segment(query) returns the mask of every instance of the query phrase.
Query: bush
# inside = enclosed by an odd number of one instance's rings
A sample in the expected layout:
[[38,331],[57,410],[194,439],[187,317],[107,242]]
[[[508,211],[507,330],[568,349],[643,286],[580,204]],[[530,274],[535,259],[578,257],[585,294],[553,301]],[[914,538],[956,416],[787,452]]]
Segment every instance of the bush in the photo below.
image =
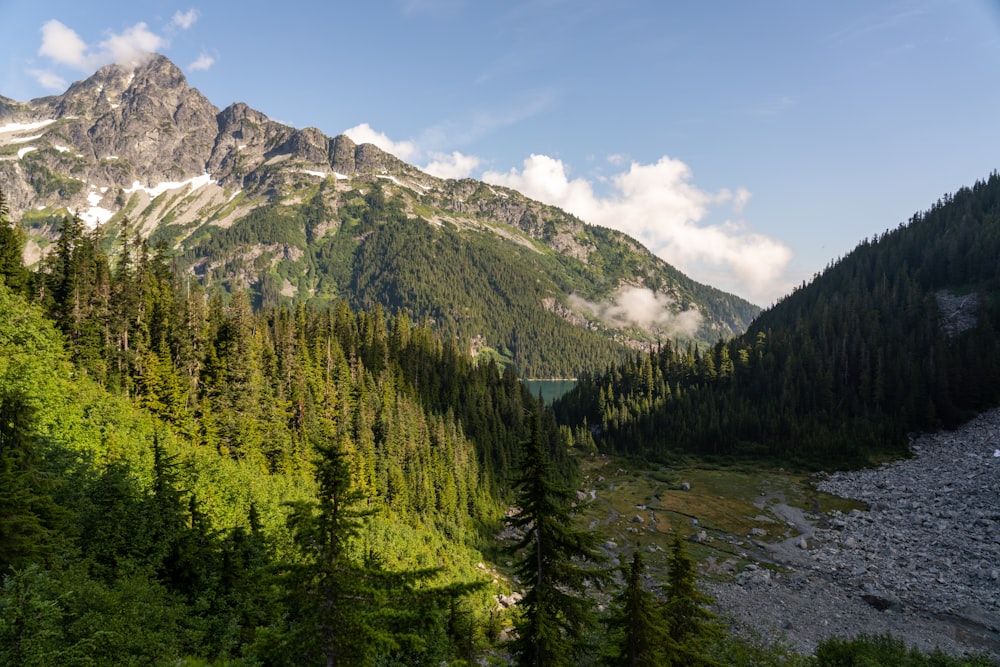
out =
[[949,656],[938,648],[929,654],[924,654],[914,647],[907,647],[904,641],[887,634],[876,636],[863,636],[849,640],[830,638],[818,644],[815,654],[815,664],[819,667],[880,667],[884,666],[903,667],[989,667],[996,664],[984,656],[957,657]]

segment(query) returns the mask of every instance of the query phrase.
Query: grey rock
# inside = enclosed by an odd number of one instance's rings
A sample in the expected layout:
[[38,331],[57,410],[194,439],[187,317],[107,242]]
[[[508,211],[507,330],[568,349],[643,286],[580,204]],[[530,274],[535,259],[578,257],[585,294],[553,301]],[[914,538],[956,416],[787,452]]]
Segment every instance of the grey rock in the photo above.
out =
[[[914,457],[870,469],[834,473],[816,480],[818,490],[864,501],[870,509],[830,513],[831,531],[799,526],[809,537],[810,559],[803,561],[797,550],[777,552],[784,567],[791,568],[787,584],[773,578],[766,587],[758,584],[758,568],[746,568],[729,584],[717,584],[710,590],[717,600],[717,610],[736,627],[745,627],[751,633],[782,633],[801,651],[810,652],[827,636],[850,637],[888,632],[925,651],[938,646],[950,654],[987,652],[994,660],[1000,658],[1000,631],[995,620],[1000,617],[1000,598],[996,582],[1000,581],[1000,541],[988,529],[1000,520],[1000,459],[991,456],[1000,439],[1000,410],[991,410],[952,432],[923,435],[910,442]],[[814,619],[785,628],[788,619]]]

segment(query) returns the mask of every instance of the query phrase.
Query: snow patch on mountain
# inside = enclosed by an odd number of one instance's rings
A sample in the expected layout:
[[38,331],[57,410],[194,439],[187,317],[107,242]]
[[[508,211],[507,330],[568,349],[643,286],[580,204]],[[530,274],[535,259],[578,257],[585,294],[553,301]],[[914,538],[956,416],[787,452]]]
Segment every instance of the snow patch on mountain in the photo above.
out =
[[90,206],[87,210],[79,213],[79,217],[81,218],[88,228],[93,229],[107,221],[113,216],[113,212],[98,205],[102,200],[107,188],[102,188],[98,192],[93,184],[91,187],[92,191],[88,194],[87,199]]
[[0,134],[28,131],[36,130],[56,122],[56,119],[49,119],[30,123],[21,123],[15,122],[9,123],[0,127]]
[[125,194],[129,194],[141,191],[146,192],[152,199],[165,192],[189,186],[191,192],[214,181],[212,176],[206,172],[199,176],[193,177],[184,181],[172,182],[162,182],[152,187],[145,187],[138,181],[134,181],[131,187],[124,190]]
[[18,143],[25,143],[42,137],[44,134],[38,134],[25,137],[20,137],[9,140],[13,144]]

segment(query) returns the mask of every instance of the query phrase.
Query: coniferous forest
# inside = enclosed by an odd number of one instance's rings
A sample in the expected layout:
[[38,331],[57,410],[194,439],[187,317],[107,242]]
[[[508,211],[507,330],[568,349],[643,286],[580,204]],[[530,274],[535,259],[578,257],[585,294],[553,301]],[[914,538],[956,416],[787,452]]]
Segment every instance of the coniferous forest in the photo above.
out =
[[854,250],[756,318],[745,334],[704,349],[667,343],[647,354],[636,354],[625,363],[590,373],[555,408],[566,423],[590,423],[600,449],[662,461],[683,453],[717,457],[746,457],[824,467],[862,464],[877,456],[905,454],[908,434],[954,427],[1000,400],[1000,188],[1000,175],[996,174],[946,197],[898,228],[861,242]]
[[[43,264],[28,271],[20,261],[24,236],[0,206],[0,665],[403,665],[478,664],[579,665],[855,664],[853,658],[921,665],[990,664],[985,660],[919,655],[888,637],[824,643],[810,658],[749,645],[726,635],[708,607],[685,543],[674,539],[666,580],[651,586],[637,546],[612,568],[592,531],[576,521],[577,460],[594,450],[659,459],[684,453],[820,461],[860,461],[876,452],[901,452],[907,431],[948,426],[997,401],[1000,390],[999,306],[1000,178],[996,174],[859,248],[765,313],[744,336],[705,349],[672,343],[592,373],[553,410],[531,395],[514,366],[474,359],[431,321],[414,322],[405,312],[252,299],[248,292],[217,290],[182,272],[165,246],[151,247],[124,222],[112,234],[67,215]],[[972,328],[941,329],[943,289],[975,301],[978,316]],[[498,610],[497,566],[506,567],[528,592],[516,611]],[[427,232],[413,223],[398,238],[418,249]],[[391,275],[366,278],[371,289],[394,289]],[[494,537],[504,526],[517,537],[505,548]]]

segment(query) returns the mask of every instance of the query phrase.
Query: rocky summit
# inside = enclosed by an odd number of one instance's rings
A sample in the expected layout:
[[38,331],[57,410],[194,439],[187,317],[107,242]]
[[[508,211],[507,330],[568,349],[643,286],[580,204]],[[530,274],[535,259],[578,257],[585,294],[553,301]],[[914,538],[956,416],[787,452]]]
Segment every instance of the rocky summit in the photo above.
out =
[[[272,120],[241,102],[220,110],[187,82],[181,70],[163,56],[151,55],[141,65],[108,65],[60,95],[21,102],[0,97],[0,183],[12,216],[29,234],[24,257],[30,267],[38,264],[57,235],[65,215],[74,214],[112,241],[123,231],[170,249],[183,269],[206,283],[253,291],[258,299],[345,299],[360,309],[380,305],[445,324],[443,331],[468,342],[480,340],[541,373],[574,373],[573,365],[523,353],[524,340],[539,340],[539,347],[551,347],[538,329],[554,332],[567,325],[615,343],[654,344],[657,340],[682,338],[709,344],[743,331],[760,309],[744,300],[691,280],[621,232],[589,225],[559,209],[528,198],[514,190],[472,180],[439,179],[369,144],[359,145],[346,136],[329,137],[316,128],[296,129]],[[502,295],[489,314],[479,314],[486,300],[460,304],[441,281],[461,282],[466,293],[479,284]],[[444,238],[455,251],[451,266],[464,257],[472,266],[470,276],[443,278],[444,267],[426,263]],[[639,289],[658,312],[629,313],[623,303]],[[511,321],[549,321],[513,335]],[[405,265],[395,260],[396,248],[407,250]],[[408,221],[424,221],[426,228],[403,228]],[[376,284],[380,276],[406,285]],[[413,237],[422,235],[428,247],[418,248]],[[595,358],[599,365],[611,359],[603,353]],[[518,304],[530,292],[531,304]]]
[[[182,72],[166,57],[155,55],[137,68],[115,64],[103,67],[88,79],[75,83],[62,95],[20,103],[5,99],[0,102],[0,145],[5,146],[0,167],[9,206],[14,214],[38,208],[66,209],[80,214],[93,228],[124,209],[140,219],[147,218],[146,233],[166,215],[183,218],[215,216],[216,225],[232,224],[253,204],[219,209],[244,190],[272,197],[302,177],[315,179],[327,176],[348,180],[356,175],[407,171],[405,164],[371,145],[358,146],[344,135],[330,139],[314,128],[298,130],[271,120],[240,102],[220,111],[196,89],[189,86]],[[150,204],[164,192],[178,203]]]

